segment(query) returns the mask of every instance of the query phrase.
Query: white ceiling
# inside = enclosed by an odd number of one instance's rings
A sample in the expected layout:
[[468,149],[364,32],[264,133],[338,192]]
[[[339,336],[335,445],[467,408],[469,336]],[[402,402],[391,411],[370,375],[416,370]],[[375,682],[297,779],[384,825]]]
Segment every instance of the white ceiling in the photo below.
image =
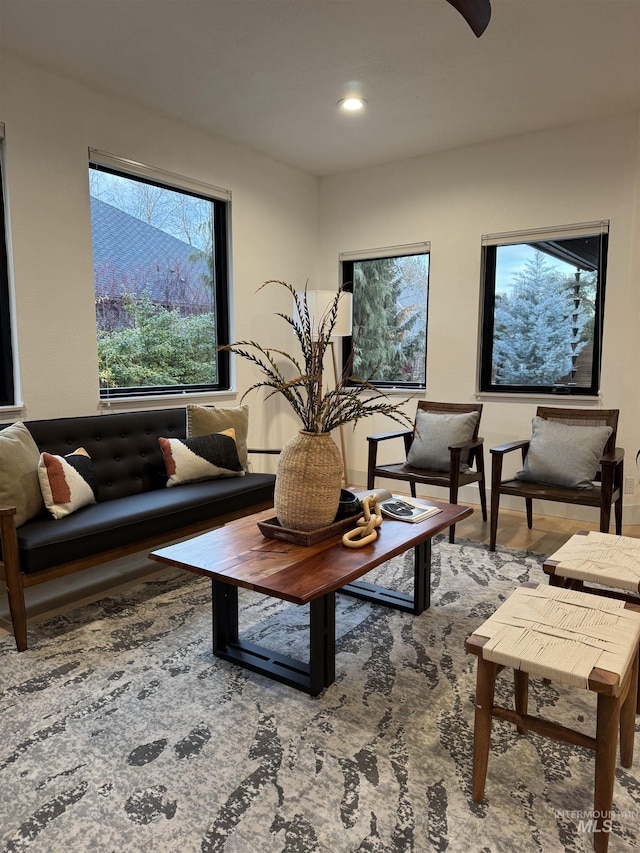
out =
[[[640,103],[640,0],[492,0],[493,14],[487,31],[477,40],[462,17],[444,0],[0,0],[0,47],[21,55],[316,175],[325,175],[407,158],[427,153],[637,109]],[[369,101],[365,114],[340,113],[336,102],[355,87]]]

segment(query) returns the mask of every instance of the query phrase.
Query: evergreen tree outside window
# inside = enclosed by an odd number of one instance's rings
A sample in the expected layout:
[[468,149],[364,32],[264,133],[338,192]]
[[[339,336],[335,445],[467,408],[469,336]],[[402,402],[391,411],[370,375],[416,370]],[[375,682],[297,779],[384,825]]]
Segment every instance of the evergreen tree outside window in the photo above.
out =
[[89,165],[100,396],[126,397],[229,389],[229,353],[219,353],[216,347],[229,343],[228,198],[211,195],[191,181],[94,152]]
[[608,227],[608,221],[514,235],[499,235],[483,238],[483,305],[480,377],[480,390],[487,392],[533,393],[596,396],[599,391]]
[[426,388],[426,350],[429,262],[429,244],[422,243],[395,249],[380,250],[381,254],[377,257],[374,251],[362,253],[345,253],[341,258],[343,288],[352,293],[352,336],[343,340],[343,361],[354,378],[353,385],[359,380],[366,381],[377,387]]

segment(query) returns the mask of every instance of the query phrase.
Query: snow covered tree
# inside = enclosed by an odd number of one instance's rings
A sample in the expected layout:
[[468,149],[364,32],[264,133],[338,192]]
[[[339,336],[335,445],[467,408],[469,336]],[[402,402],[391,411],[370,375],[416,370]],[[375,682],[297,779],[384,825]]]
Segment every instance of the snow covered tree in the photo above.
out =
[[574,292],[569,280],[548,264],[544,253],[537,251],[526,263],[524,269],[513,276],[513,286],[510,292],[496,295],[493,355],[493,361],[496,384],[511,385],[550,385],[567,379],[571,374],[574,358],[585,345],[581,334],[585,319],[584,312],[574,303]]

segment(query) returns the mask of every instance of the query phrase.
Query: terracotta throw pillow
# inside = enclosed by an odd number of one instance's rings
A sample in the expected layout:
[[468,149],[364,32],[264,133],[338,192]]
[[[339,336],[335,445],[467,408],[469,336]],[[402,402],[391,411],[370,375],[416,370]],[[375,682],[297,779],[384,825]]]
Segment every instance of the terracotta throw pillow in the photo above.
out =
[[210,479],[236,477],[244,476],[245,473],[239,461],[233,430],[229,430],[222,433],[183,439],[162,437],[158,439],[164,458],[168,478],[167,487]]
[[97,502],[97,479],[93,462],[84,448],[79,448],[72,453],[64,456],[55,455],[45,452],[41,454],[38,469],[38,475],[43,499],[46,507],[55,519],[60,519],[87,505]]

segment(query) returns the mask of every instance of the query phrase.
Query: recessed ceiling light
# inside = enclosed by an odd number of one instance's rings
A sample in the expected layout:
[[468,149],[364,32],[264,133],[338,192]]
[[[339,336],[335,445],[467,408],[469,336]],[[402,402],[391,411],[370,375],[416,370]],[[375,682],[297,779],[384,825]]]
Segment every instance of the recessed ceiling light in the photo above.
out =
[[358,111],[363,109],[367,101],[359,97],[349,97],[343,99],[338,102],[339,106],[344,110],[349,111]]

